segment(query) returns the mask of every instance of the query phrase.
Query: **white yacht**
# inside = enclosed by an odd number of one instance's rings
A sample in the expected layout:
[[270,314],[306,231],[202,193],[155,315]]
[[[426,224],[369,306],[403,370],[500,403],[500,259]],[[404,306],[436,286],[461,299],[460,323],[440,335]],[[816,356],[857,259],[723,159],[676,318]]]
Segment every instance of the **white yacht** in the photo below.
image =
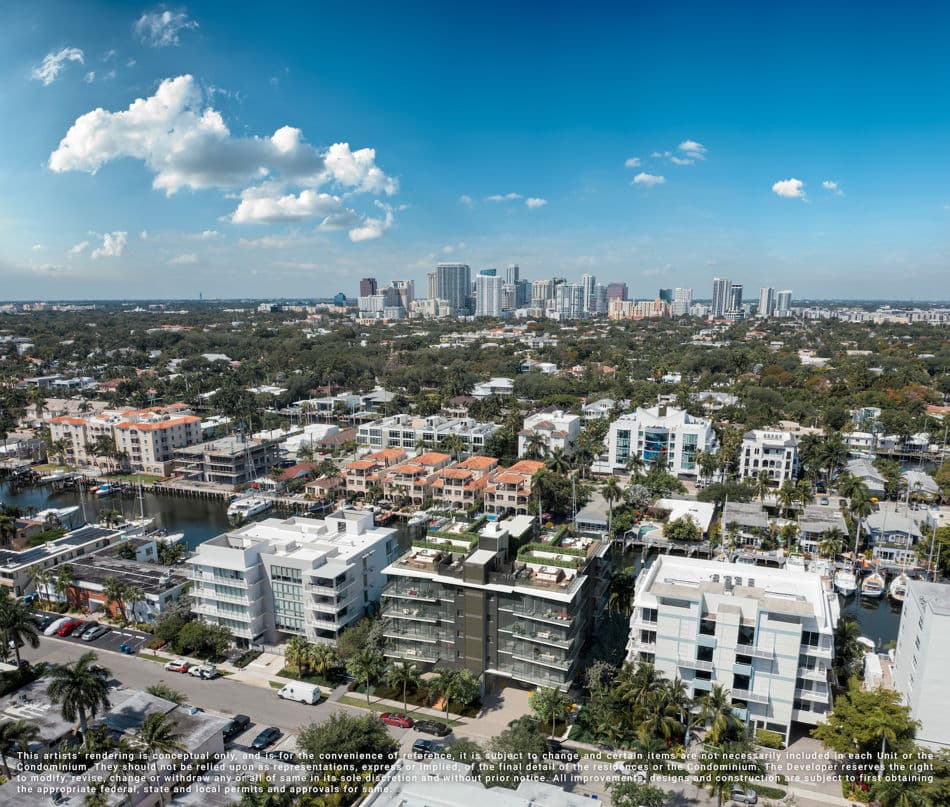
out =
[[888,589],[889,598],[897,602],[903,602],[906,596],[907,588],[909,580],[905,573],[902,573],[896,577],[892,581]]
[[846,597],[854,594],[857,589],[857,580],[855,574],[849,570],[839,570],[835,575],[834,579],[835,587],[839,593]]
[[884,595],[886,588],[884,577],[877,573],[872,573],[863,580],[861,584],[861,596],[867,598],[879,598]]
[[267,511],[273,506],[273,502],[269,499],[258,496],[250,496],[233,501],[228,508],[227,514],[230,519],[238,521],[242,521],[260,513]]
[[832,561],[826,558],[818,558],[811,563],[809,568],[813,572],[823,577],[832,577],[833,565]]

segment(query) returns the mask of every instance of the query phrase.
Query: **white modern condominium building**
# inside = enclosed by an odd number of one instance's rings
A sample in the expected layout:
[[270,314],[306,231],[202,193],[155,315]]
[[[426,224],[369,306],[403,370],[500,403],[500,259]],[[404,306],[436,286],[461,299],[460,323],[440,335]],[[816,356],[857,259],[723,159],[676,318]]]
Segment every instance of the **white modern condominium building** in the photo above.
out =
[[606,440],[607,455],[594,463],[592,470],[602,473],[612,473],[627,468],[632,455],[638,456],[646,467],[658,463],[674,475],[695,476],[699,473],[696,458],[698,452],[714,452],[718,450],[717,439],[710,420],[693,416],[680,409],[660,405],[648,408],[639,408],[634,412],[623,415],[611,424]]
[[571,453],[580,434],[581,422],[580,416],[558,410],[551,412],[538,412],[524,418],[523,427],[518,436],[518,457],[524,457],[529,453],[536,442],[540,442],[543,455],[559,449],[567,453]]
[[681,677],[694,695],[699,697],[718,683],[730,692],[736,715],[754,727],[780,732],[788,740],[792,722],[816,725],[831,708],[830,678],[833,655],[833,632],[841,611],[831,580],[812,573],[661,555],[638,576],[630,626],[628,660],[652,662],[668,678]]
[[947,671],[950,667],[950,585],[912,580],[909,584],[903,605],[895,658],[895,687],[911,710],[911,718],[921,722],[916,738],[921,744],[936,748],[950,748],[950,712],[945,708],[947,687]]
[[437,448],[447,437],[456,436],[463,442],[466,454],[482,453],[488,439],[499,427],[493,423],[479,422],[469,418],[446,418],[439,415],[420,417],[407,414],[399,414],[361,425],[358,429],[357,440],[359,444],[377,450],[389,448],[399,448],[409,451],[416,450],[420,443],[427,448]]
[[379,600],[385,580],[381,570],[400,554],[395,530],[375,526],[372,512],[342,509],[320,520],[306,518],[268,519],[222,534],[200,545],[189,561],[193,613],[205,621],[226,626],[241,646],[253,643],[273,644],[296,634],[313,641],[333,641],[343,628],[364,616],[368,608]]
[[739,456],[739,475],[743,478],[757,478],[762,471],[767,472],[770,483],[773,487],[779,487],[786,481],[792,481],[798,476],[799,460],[797,440],[790,432],[771,430],[750,430],[744,434]]

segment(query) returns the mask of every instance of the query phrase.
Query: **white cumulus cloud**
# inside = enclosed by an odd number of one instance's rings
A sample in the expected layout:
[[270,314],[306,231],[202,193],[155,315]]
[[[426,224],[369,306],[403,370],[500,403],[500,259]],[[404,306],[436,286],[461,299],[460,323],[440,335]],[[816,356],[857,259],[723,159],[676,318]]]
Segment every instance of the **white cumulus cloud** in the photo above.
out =
[[87,239],[76,244],[68,250],[68,254],[73,255],[77,255],[82,253],[90,246],[90,242]]
[[546,199],[538,197],[530,197],[525,200],[525,205],[530,209],[536,209],[544,206],[548,204],[548,202]]
[[684,152],[694,159],[704,159],[704,156],[707,152],[707,148],[702,144],[696,141],[688,139],[680,143],[678,147],[679,150]]
[[844,193],[837,181],[825,180],[821,184],[824,189],[836,196],[844,196]]
[[73,47],[66,47],[57,52],[51,52],[45,56],[41,64],[32,69],[32,78],[39,81],[45,86],[51,85],[70,62],[84,63],[84,54],[81,49]]
[[[49,158],[48,165],[53,172],[78,171],[94,173],[108,162],[125,157],[141,160],[154,175],[153,187],[171,195],[183,189],[232,188],[244,186],[237,209],[230,215],[233,223],[289,221],[318,216],[324,218],[323,229],[342,229],[361,222],[361,215],[343,207],[339,197],[318,190],[328,184],[347,192],[390,196],[398,192],[398,180],[385,174],[376,164],[375,148],[352,149],[347,142],[334,143],[323,151],[306,142],[300,129],[289,126],[280,127],[270,136],[233,136],[220,113],[206,103],[206,96],[192,75],[163,80],[152,96],[135,100],[128,108],[114,113],[100,108],[78,117]],[[294,194],[289,186],[300,189]]]
[[459,202],[464,205],[469,206],[473,205],[474,201],[472,197],[466,194],[462,194],[459,198]]
[[127,241],[127,232],[123,231],[116,231],[111,233],[106,233],[102,236],[103,242],[101,246],[93,250],[91,254],[91,259],[97,259],[103,257],[119,257],[123,254]]
[[794,198],[805,199],[804,182],[795,178],[791,178],[775,182],[772,186],[772,191],[777,195],[786,198]]
[[639,157],[631,157],[626,159],[624,164],[626,168],[633,168],[641,166],[641,161]]
[[485,198],[486,201],[494,202],[513,201],[523,199],[522,194],[511,192],[504,194],[496,194],[490,195]]
[[634,178],[632,182],[633,184],[644,185],[648,187],[652,187],[657,185],[664,184],[666,181],[665,177],[661,175],[656,175],[644,172],[639,172]]
[[169,265],[177,266],[178,265],[192,265],[198,263],[198,256],[194,253],[184,253],[173,257],[168,261]]
[[348,235],[352,242],[359,242],[376,239],[380,237],[393,225],[393,213],[391,207],[376,200],[376,204],[384,213],[383,218],[375,217],[369,217],[365,218],[360,226],[350,229]]
[[165,47],[179,44],[181,31],[198,28],[198,23],[188,17],[187,12],[172,12],[168,10],[145,13],[134,23],[134,32],[141,41],[153,47]]

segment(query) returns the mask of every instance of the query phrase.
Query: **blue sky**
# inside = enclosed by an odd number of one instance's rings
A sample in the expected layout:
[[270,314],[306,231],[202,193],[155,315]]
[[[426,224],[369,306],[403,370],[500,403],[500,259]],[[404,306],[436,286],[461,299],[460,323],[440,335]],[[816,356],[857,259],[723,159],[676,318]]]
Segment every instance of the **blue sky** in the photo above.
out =
[[424,292],[424,274],[439,260],[462,260],[477,268],[518,262],[527,278],[593,273],[602,281],[625,280],[635,296],[652,296],[659,286],[690,286],[707,297],[714,274],[753,288],[771,284],[810,297],[950,299],[950,135],[948,10],[931,3],[908,9],[860,4],[819,5],[657,4],[588,10],[572,4],[254,4],[135,5],[130,3],[6,3],[0,37],[0,298],[194,297],[353,294],[359,277],[414,278]]

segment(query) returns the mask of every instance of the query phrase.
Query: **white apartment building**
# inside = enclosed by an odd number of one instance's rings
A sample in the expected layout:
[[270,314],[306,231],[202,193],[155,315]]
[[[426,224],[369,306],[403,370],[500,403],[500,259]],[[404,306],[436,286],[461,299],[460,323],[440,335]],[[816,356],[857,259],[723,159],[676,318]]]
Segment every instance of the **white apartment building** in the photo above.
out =
[[544,453],[550,453],[557,448],[569,454],[573,449],[581,430],[581,417],[558,410],[551,412],[539,412],[528,416],[524,419],[523,427],[518,436],[518,457],[524,457],[534,444],[533,435],[540,437],[544,446]]
[[684,316],[690,313],[690,309],[693,302],[693,290],[690,288],[674,288],[673,301],[671,307],[671,312],[673,316]]
[[479,273],[475,279],[475,317],[500,317],[502,312],[503,277]]
[[694,696],[700,696],[718,684],[730,691],[735,713],[748,724],[781,733],[788,740],[792,722],[816,725],[831,708],[830,678],[833,655],[833,632],[841,611],[831,580],[813,573],[661,555],[638,576],[630,624],[627,660],[652,662],[665,676],[682,678]]
[[947,671],[950,666],[950,585],[911,580],[903,604],[895,657],[894,686],[911,710],[911,717],[921,723],[917,736],[917,742],[932,748],[950,748],[950,710],[946,710]]
[[739,477],[756,479],[762,471],[768,472],[771,486],[778,488],[786,481],[794,481],[798,475],[799,463],[797,440],[790,432],[775,430],[749,430],[744,434],[739,456]]
[[492,423],[479,422],[469,418],[446,418],[440,415],[420,417],[403,413],[361,425],[357,432],[357,442],[374,450],[389,448],[399,448],[409,451],[415,450],[420,441],[428,448],[438,448],[442,441],[451,436],[458,436],[465,445],[465,452],[469,454],[482,453],[488,439],[499,427]]
[[267,519],[215,537],[200,545],[188,562],[193,612],[203,620],[226,626],[241,646],[252,643],[275,644],[297,634],[313,641],[334,641],[345,627],[363,617],[369,607],[379,600],[385,580],[382,571],[400,552],[395,529],[375,527],[373,512],[343,508],[320,520],[307,518]]
[[511,378],[503,377],[493,377],[486,381],[475,384],[472,390],[472,396],[476,398],[486,398],[494,395],[499,396],[508,396],[513,394],[514,382]]
[[627,469],[630,456],[636,454],[647,467],[658,462],[673,475],[698,476],[696,456],[699,451],[714,452],[718,451],[718,442],[710,420],[693,416],[685,411],[664,405],[638,409],[634,412],[622,415],[611,424],[606,440],[607,453],[592,464],[594,473],[613,473]]
[[200,443],[202,439],[201,419],[193,414],[186,404],[174,404],[166,407],[155,407],[137,410],[106,410],[98,414],[86,417],[55,417],[48,420],[52,442],[63,441],[65,447],[65,459],[72,464],[93,464],[100,459],[92,448],[100,439],[112,439],[116,452],[124,453],[126,465],[133,470],[163,476],[170,474],[174,450]]

